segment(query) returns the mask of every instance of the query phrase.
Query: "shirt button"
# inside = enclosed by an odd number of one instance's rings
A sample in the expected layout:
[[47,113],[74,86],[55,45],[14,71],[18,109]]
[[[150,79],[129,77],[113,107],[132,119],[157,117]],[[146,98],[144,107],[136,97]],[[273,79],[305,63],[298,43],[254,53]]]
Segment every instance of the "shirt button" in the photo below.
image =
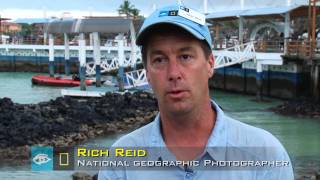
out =
[[193,174],[193,173],[188,172],[187,171],[186,176],[187,179],[192,178]]

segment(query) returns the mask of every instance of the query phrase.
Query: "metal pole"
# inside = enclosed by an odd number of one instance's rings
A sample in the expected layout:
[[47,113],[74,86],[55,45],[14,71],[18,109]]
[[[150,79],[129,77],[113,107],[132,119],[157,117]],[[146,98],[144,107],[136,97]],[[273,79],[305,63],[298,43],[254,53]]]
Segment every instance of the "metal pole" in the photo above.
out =
[[240,0],[240,7],[242,11],[244,8],[244,3],[245,5],[244,0]]
[[239,43],[241,46],[242,48],[243,42],[243,22],[244,20],[242,16],[240,16],[239,19]]
[[312,13],[311,8],[311,4],[313,0],[309,0],[308,16],[308,40],[310,43],[311,35],[311,27],[312,29],[311,24],[311,11]]
[[117,40],[116,40],[118,44],[118,59],[119,67],[117,79],[118,79],[119,87],[119,91],[124,91],[124,57],[125,59],[124,54],[124,45],[123,34],[120,34],[117,36]]
[[64,33],[64,37],[65,53],[65,73],[66,75],[70,75],[70,53],[69,42],[69,38],[67,33]]
[[204,6],[204,14],[207,14],[208,12],[208,8],[207,4],[208,4],[207,0],[204,0],[203,4]]
[[135,41],[136,43],[136,36],[134,26],[132,20],[130,24],[130,28],[131,44],[131,66],[135,71],[136,69],[136,59],[137,61],[136,53],[137,49],[136,45]]
[[313,83],[313,92],[315,100],[318,101],[320,100],[320,96],[319,81],[320,80],[319,75],[320,77],[319,71],[320,65],[314,64],[313,66],[312,64],[312,68],[313,74],[312,72],[313,79],[312,77]]
[[47,33],[45,31],[44,34],[43,45],[47,45]]
[[54,77],[54,36],[51,34],[49,34],[49,71],[50,77]]
[[85,79],[86,71],[86,45],[85,40],[84,33],[81,33],[79,36],[79,43],[78,41],[79,47],[79,53],[80,69],[80,90],[85,91],[86,89]]
[[311,52],[310,56],[313,57],[316,45],[316,0],[311,0],[313,1],[312,6],[312,32],[311,39],[312,37],[311,42],[311,47],[310,52],[311,50],[310,54]]
[[101,85],[101,66],[100,68],[101,63],[101,59],[100,46],[100,41],[99,34],[98,32],[94,32],[92,33],[93,39],[93,48],[94,60],[96,67],[96,87],[100,87]]
[[263,73],[262,65],[257,59],[256,64],[257,64],[256,71],[257,71],[256,74],[256,79],[257,89],[256,96],[258,101],[261,101],[262,99],[262,95],[263,81],[262,83],[263,78],[262,71]]
[[287,51],[288,39],[290,35],[290,12],[287,12],[285,15],[285,22],[284,37],[284,53],[287,54]]

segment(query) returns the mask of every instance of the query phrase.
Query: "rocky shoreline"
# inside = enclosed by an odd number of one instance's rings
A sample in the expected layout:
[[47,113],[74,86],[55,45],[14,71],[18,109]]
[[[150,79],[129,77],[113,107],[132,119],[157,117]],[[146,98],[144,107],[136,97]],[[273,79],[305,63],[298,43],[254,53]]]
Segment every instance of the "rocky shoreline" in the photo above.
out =
[[[152,121],[158,112],[157,102],[152,94],[145,92],[137,92],[132,94],[126,93],[123,95],[112,93],[107,93],[103,98],[87,98],[79,99],[68,97],[61,97],[47,102],[43,102],[36,104],[20,104],[14,103],[8,98],[0,98],[0,155],[1,161],[0,165],[7,166],[30,164],[30,147],[34,145],[45,145],[57,147],[70,147],[96,137],[111,134],[128,131],[138,128]],[[310,117],[320,119],[320,104],[307,100],[298,100],[294,101],[288,101],[270,110],[284,115]],[[295,179],[318,179],[320,176],[320,172],[316,170],[308,168],[310,170],[302,169],[295,173]],[[96,179],[98,175],[92,176],[85,173],[74,172],[72,179],[83,179],[84,176],[88,179]]]
[[318,119],[320,120],[320,102],[316,102],[310,99],[302,99],[298,100],[293,100],[287,101],[280,105],[270,109],[273,111],[279,114],[285,115],[288,116],[293,116],[306,117]]
[[144,92],[138,92],[134,93],[126,93],[122,95],[114,93],[107,93],[103,98],[95,98],[77,99],[69,97],[60,97],[48,102],[43,102],[36,104],[18,104],[14,103],[8,98],[0,98],[0,156],[2,165],[17,165],[29,162],[30,154],[30,147],[34,145],[46,145],[56,147],[70,147],[96,137],[111,134],[132,130],[142,126],[153,120],[158,111],[157,102],[152,94]]

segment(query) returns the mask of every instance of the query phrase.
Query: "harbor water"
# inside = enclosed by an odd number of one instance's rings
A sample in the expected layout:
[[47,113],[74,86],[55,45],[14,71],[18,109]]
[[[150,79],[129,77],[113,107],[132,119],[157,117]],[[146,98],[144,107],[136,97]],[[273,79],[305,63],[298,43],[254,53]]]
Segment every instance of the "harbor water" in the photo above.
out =
[[[211,90],[211,97],[221,106],[225,113],[234,118],[248,124],[267,130],[277,137],[287,150],[294,166],[294,172],[305,171],[319,170],[320,166],[320,121],[316,119],[311,119],[299,117],[289,117],[276,114],[268,109],[274,107],[284,102],[276,99],[266,99],[266,101],[260,102],[255,101],[255,97],[241,94],[236,94],[228,93],[216,90]],[[60,88],[47,87],[41,86],[32,86],[31,78],[35,73],[0,73],[0,98],[7,97],[11,98],[16,103],[36,103],[53,99],[60,96]],[[30,179],[71,179],[72,171],[52,172],[30,172],[30,166],[24,166],[20,167],[0,167],[0,179],[17,179],[21,180]],[[122,135],[120,134],[110,136],[97,138],[85,143],[90,145],[95,144],[106,146],[110,145]],[[89,172],[93,174],[97,172]]]

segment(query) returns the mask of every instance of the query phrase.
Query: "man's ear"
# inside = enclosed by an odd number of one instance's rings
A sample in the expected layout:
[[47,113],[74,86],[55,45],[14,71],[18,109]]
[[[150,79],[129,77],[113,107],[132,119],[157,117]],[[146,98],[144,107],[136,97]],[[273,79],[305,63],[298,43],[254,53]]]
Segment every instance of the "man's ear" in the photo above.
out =
[[212,77],[214,73],[214,62],[215,62],[213,54],[211,53],[210,57],[209,55],[208,64],[208,73],[209,77]]

